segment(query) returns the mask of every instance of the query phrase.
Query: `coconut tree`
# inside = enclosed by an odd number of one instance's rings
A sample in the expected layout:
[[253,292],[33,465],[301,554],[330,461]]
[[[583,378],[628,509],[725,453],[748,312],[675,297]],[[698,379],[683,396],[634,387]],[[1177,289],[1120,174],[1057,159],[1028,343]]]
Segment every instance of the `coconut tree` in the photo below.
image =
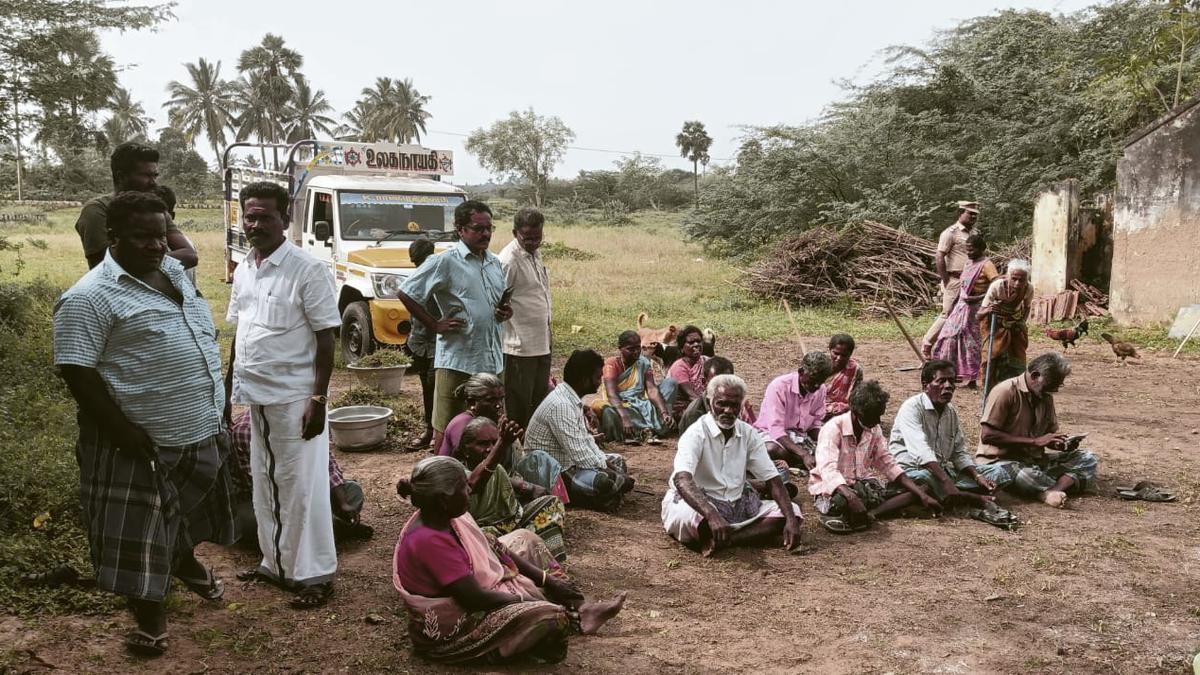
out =
[[295,79],[295,95],[286,112],[287,140],[293,142],[309,138],[315,138],[319,134],[327,136],[333,135],[333,130],[337,125],[337,121],[326,114],[335,111],[327,100],[323,91],[319,89],[314,90],[303,76],[297,75]]
[[694,188],[696,204],[698,205],[698,165],[702,161],[707,165],[707,152],[712,142],[712,138],[708,135],[702,122],[696,121],[686,121],[681,132],[676,136],[676,144],[681,151],[681,155],[693,163]]
[[184,64],[190,79],[190,86],[173,80],[166,87],[171,97],[166,104],[171,125],[180,130],[193,145],[197,136],[203,133],[207,139],[219,164],[221,148],[226,144],[226,131],[233,128],[239,106],[238,89],[235,83],[220,79],[221,62],[211,63],[200,57],[197,62]]
[[429,96],[421,95],[410,79],[396,80],[385,77],[379,77],[372,88],[364,88],[356,107],[361,113],[361,129],[364,140],[390,140],[400,143],[420,142],[421,134],[426,132],[426,122],[431,115],[423,108],[430,100]]
[[[299,70],[303,64],[303,57],[296,51],[287,47],[282,37],[267,33],[258,45],[242,52],[236,67],[251,85],[255,101],[266,106],[258,114],[266,116],[271,121],[253,132],[263,140],[269,142],[279,142],[285,138],[283,114],[296,94],[294,85]],[[239,125],[239,136],[243,134]]]
[[364,103],[359,101],[354,108],[343,114],[343,123],[338,126],[334,133],[336,139],[345,141],[373,142],[378,139],[366,137],[364,130],[365,121],[368,112]]
[[108,141],[111,145],[116,145],[135,138],[146,138],[149,126],[154,121],[147,116],[141,103],[133,100],[129,91],[118,86],[109,100],[109,108],[112,113],[102,126]]

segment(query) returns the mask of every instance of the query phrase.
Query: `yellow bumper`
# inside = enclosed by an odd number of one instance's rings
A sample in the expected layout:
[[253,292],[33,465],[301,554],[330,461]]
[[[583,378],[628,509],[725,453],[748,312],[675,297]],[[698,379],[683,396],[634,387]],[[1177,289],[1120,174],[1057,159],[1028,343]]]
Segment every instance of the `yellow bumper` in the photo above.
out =
[[369,304],[373,334],[375,339],[381,343],[393,345],[401,345],[406,342],[409,331],[408,327],[411,319],[408,311],[398,299],[371,299]]

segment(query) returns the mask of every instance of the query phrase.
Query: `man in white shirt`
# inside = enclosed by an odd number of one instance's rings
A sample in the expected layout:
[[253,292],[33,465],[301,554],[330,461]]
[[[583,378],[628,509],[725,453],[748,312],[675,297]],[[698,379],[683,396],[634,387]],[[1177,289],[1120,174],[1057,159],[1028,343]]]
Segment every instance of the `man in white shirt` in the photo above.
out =
[[337,563],[328,486],[329,435],[326,425],[326,396],[333,365],[334,329],[340,325],[332,276],[324,264],[287,240],[289,195],[283,187],[261,181],[241,188],[240,195],[244,231],[253,249],[235,271],[226,321],[238,325],[226,379],[227,400],[251,407],[251,465],[254,507],[263,559],[256,569],[238,576],[244,580],[259,576],[298,592],[291,604],[297,608],[322,607],[332,594]]
[[544,215],[534,207],[520,209],[514,218],[513,240],[498,255],[509,288],[513,290],[511,302],[512,318],[503,324],[504,381],[506,396],[506,411],[509,419],[527,428],[532,413],[547,395],[551,366],[551,299],[547,271],[539,252],[543,239]]
[[[765,442],[752,426],[738,419],[746,393],[745,381],[735,375],[718,375],[708,382],[707,394],[712,410],[680,436],[672,474],[661,508],[662,525],[670,536],[708,557],[718,548],[756,543],[783,534],[783,546],[789,550],[800,544],[801,515],[799,507],[790,501],[782,479],[767,452]],[[774,502],[763,502],[747,480],[747,474],[766,483]]]

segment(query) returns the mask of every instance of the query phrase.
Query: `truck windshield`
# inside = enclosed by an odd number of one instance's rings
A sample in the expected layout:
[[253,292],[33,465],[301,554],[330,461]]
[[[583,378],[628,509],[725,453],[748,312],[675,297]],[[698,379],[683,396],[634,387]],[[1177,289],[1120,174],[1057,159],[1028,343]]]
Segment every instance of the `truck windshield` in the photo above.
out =
[[460,195],[412,194],[379,192],[338,192],[339,218],[342,238],[346,240],[378,240],[386,237],[390,240],[413,240],[425,233],[453,231],[453,210],[466,199]]

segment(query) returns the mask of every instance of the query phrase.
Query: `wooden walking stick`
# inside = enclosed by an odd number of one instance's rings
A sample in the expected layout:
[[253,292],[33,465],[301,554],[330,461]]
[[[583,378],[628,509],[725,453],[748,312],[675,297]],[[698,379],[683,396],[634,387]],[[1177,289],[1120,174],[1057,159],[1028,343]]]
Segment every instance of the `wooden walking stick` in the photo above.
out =
[[794,331],[797,342],[799,343],[802,354],[806,354],[808,351],[804,342],[797,324],[790,309],[790,305],[786,299],[782,299],[782,303],[790,323]]
[[900,320],[888,301],[886,297],[881,296],[886,310],[893,320],[908,343],[914,352],[923,364],[926,360],[920,350],[911,336]]
[[1200,326],[1200,319],[1198,319],[1191,329],[1181,342],[1173,354],[1172,359],[1178,356],[1185,345]]
[[985,409],[990,385],[990,374],[992,369],[993,359],[993,353],[992,349],[994,340],[996,321],[996,314],[994,311],[990,313],[989,326],[989,338],[987,348],[987,355],[988,359],[985,374],[984,383],[981,399],[981,418]]

